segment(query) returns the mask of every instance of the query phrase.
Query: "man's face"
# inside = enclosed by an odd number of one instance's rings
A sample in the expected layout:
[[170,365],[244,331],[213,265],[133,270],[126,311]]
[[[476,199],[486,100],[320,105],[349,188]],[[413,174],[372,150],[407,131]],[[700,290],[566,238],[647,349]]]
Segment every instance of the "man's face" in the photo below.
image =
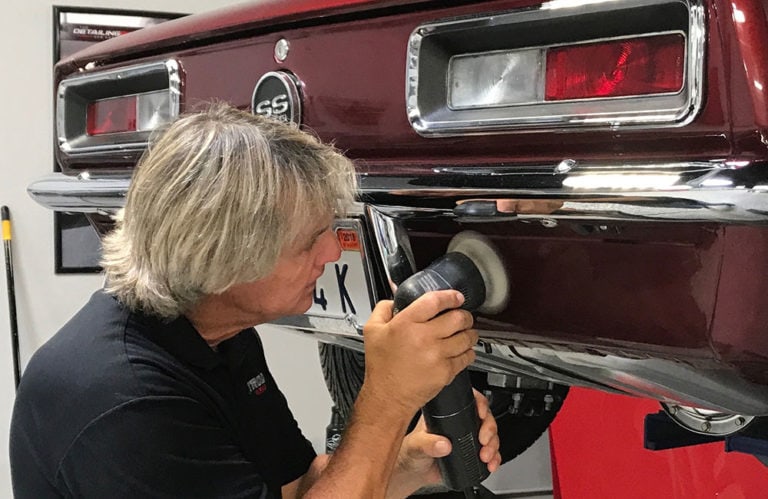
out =
[[259,319],[253,324],[267,322],[285,316],[305,313],[313,304],[313,294],[316,280],[322,275],[326,263],[337,261],[341,254],[340,248],[330,220],[319,227],[308,230],[284,249],[273,271],[266,277],[257,281],[235,285],[227,291],[233,303],[240,311]]

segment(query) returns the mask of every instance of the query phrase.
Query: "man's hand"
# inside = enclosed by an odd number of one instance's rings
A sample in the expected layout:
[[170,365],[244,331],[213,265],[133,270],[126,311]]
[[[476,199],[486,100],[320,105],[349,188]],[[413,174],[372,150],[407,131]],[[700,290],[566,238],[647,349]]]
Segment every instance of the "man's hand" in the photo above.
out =
[[[395,468],[408,424],[413,415],[476,358],[473,348],[478,338],[477,332],[472,330],[473,318],[469,312],[457,309],[464,301],[462,294],[452,290],[428,292],[393,317],[391,301],[379,302],[364,328],[366,366],[365,379],[357,398],[353,414],[340,447],[335,452],[326,469],[307,492],[308,498],[349,497],[384,498],[387,492],[381,484],[392,483],[392,473]],[[415,440],[411,445],[420,446],[419,441]]]
[[[447,456],[451,450],[451,442],[446,438],[441,436],[428,433],[422,416],[413,431],[406,436],[403,442],[387,494],[388,498],[397,498],[406,497],[422,487],[440,484],[442,479],[437,463],[437,458]],[[488,400],[475,389],[474,393],[481,424],[479,432],[479,440],[482,446],[479,456],[482,462],[486,463],[490,472],[495,472],[501,464],[501,456],[499,452],[499,441],[497,424],[490,410]]]
[[457,309],[464,301],[462,294],[452,289],[425,293],[394,317],[391,301],[382,301],[376,306],[364,329],[366,366],[365,380],[362,391],[390,407],[399,406],[405,413],[414,414],[475,359],[473,348],[478,338],[477,332],[471,328],[474,320],[468,311]]

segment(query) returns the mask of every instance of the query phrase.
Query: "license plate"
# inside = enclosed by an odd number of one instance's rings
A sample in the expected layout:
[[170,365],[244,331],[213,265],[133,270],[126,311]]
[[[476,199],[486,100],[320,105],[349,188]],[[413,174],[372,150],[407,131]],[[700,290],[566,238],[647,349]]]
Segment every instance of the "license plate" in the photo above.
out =
[[317,280],[314,292],[314,303],[306,314],[310,315],[339,318],[347,318],[352,313],[357,323],[361,325],[367,321],[372,311],[372,295],[369,286],[365,247],[361,234],[360,222],[353,220],[345,220],[336,222],[335,232],[342,250],[341,255],[338,261],[326,264],[323,275]]

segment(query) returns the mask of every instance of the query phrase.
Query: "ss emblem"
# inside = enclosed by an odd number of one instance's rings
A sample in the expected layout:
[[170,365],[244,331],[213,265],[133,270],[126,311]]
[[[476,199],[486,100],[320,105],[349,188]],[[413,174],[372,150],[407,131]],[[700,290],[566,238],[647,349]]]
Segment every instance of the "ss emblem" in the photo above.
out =
[[285,114],[289,109],[289,97],[285,94],[280,94],[269,100],[269,99],[258,102],[254,109],[254,113],[266,116],[272,116],[287,120],[288,118]]
[[295,76],[285,71],[272,71],[263,75],[256,84],[251,100],[251,109],[253,113],[287,122],[293,122],[301,125],[301,97],[299,91],[299,83]]

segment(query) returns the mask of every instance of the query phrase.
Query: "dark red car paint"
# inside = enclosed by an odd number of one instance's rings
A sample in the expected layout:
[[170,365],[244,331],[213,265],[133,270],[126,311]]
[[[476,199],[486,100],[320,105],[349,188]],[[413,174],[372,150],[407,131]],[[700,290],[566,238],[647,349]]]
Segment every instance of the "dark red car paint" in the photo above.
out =
[[[406,119],[404,98],[407,37],[422,22],[477,12],[479,7],[472,2],[436,9],[434,3],[347,1],[336,2],[270,1],[255,7],[231,8],[214,15],[179,20],[100,44],[62,62],[57,68],[57,79],[91,62],[101,69],[126,61],[178,58],[183,69],[184,109],[191,109],[207,100],[222,99],[248,109],[254,85],[264,72],[281,69],[293,72],[303,84],[304,126],[343,149],[370,176],[429,174],[435,166],[544,165],[568,158],[592,162],[624,162],[734,160],[768,161],[766,90],[755,83],[768,85],[768,23],[765,2],[708,0],[705,105],[691,125],[647,131],[533,132],[426,140],[415,133]],[[492,237],[505,254],[514,286],[512,305],[500,316],[480,318],[480,324],[501,340],[512,330],[561,348],[598,354],[612,352],[627,356],[653,356],[692,363],[699,359],[715,359],[755,381],[768,385],[768,306],[768,229],[751,226],[681,223],[614,223],[596,232],[597,223],[565,223],[556,229],[512,222],[471,227]],[[459,228],[454,221],[429,222],[408,227],[416,257],[421,267],[445,250],[449,238]],[[116,169],[131,167],[138,155],[134,154],[90,161],[59,155],[58,159],[67,173],[93,167]],[[534,2],[504,0],[482,3],[484,13],[526,7]],[[274,43],[283,36],[291,41],[291,56],[284,65],[273,58]],[[378,17],[367,20],[362,10],[380,8]]]

